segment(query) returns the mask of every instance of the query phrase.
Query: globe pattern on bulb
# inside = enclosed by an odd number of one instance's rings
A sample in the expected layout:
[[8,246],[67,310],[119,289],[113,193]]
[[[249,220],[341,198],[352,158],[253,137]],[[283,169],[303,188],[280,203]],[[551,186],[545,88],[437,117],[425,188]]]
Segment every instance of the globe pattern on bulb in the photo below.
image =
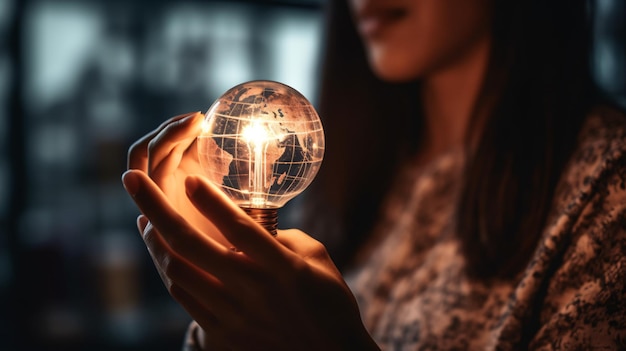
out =
[[206,177],[215,184],[222,187],[223,191],[239,206],[247,208],[280,208],[288,201],[303,191],[312,181],[320,168],[324,153],[324,132],[319,116],[310,102],[298,91],[284,84],[272,81],[259,80],[242,83],[228,90],[213,103],[206,113],[201,132],[197,139],[199,163]]

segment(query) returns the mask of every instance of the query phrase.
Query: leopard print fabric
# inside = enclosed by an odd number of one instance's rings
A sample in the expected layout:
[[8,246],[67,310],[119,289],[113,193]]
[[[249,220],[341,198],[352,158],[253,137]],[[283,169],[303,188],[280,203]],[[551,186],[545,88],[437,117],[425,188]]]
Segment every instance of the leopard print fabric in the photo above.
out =
[[[527,267],[517,278],[506,281],[476,282],[464,276],[464,261],[454,236],[453,206],[458,195],[463,159],[462,152],[456,151],[445,155],[425,168],[410,167],[400,177],[384,208],[386,209],[369,245],[362,250],[361,264],[346,274],[346,279],[358,300],[364,323],[381,348],[386,351],[405,350],[626,350],[626,123],[623,116],[611,110],[600,110],[590,116],[581,134],[579,145],[563,175],[556,194],[553,209],[539,243]],[[198,324],[191,322],[181,349],[188,351],[199,350],[195,336]]]
[[623,116],[613,110],[599,109],[588,118],[580,135],[579,146],[568,164],[557,188],[553,208],[542,236],[526,269],[515,279],[484,282],[469,279],[464,272],[464,261],[454,234],[454,205],[459,193],[459,184],[464,159],[461,151],[450,152],[425,168],[410,167],[397,183],[397,191],[390,194],[382,220],[373,233],[374,240],[365,249],[361,264],[346,274],[347,281],[357,298],[365,325],[382,350],[626,350],[626,124]]

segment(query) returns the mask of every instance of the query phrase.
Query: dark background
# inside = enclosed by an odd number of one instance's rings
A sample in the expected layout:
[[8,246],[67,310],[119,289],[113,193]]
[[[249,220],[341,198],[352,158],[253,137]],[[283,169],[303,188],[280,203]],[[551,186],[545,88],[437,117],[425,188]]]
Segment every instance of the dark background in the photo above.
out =
[[[0,192],[0,350],[179,350],[190,317],[167,295],[134,224],[138,212],[123,189],[120,177],[125,168],[126,152],[131,143],[169,117],[186,112],[205,111],[217,97],[235,84],[254,79],[272,79],[291,85],[313,101],[316,97],[320,40],[323,29],[322,2],[313,0],[267,1],[130,1],[84,0],[80,1],[2,0],[0,10]],[[280,221],[289,221],[285,214]]]
[[[215,98],[234,85],[251,79],[273,79],[292,85],[316,104],[324,30],[324,0],[243,1],[105,0],[0,0],[0,350],[179,350],[189,317],[167,294],[135,229],[136,209],[121,186],[120,175],[125,169],[126,150],[132,142],[171,116],[190,111],[206,111]],[[599,83],[626,107],[626,7],[622,0],[594,0],[593,15],[598,19],[593,69]],[[295,203],[281,213],[280,227],[290,226]]]

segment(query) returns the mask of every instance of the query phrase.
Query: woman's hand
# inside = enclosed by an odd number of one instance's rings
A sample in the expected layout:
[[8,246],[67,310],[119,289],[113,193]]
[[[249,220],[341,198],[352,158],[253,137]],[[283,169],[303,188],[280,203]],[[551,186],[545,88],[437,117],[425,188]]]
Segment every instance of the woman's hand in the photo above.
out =
[[156,266],[169,292],[201,326],[210,349],[223,350],[342,350],[351,349],[366,350],[378,349],[363,327],[355,299],[322,245],[298,230],[281,231],[275,238],[226,197],[219,188],[196,176],[187,177],[185,182],[188,201],[239,250],[232,250],[221,244],[192,224],[169,202],[165,193],[143,171],[131,170],[124,174],[123,181],[126,188],[143,214],[138,219],[138,226]]
[[203,115],[197,111],[171,118],[133,144],[129,149],[127,161],[127,168],[140,170],[149,175],[157,186],[161,189],[172,206],[183,216],[187,219],[189,223],[221,243],[228,245],[227,241],[219,232],[191,203],[183,191],[185,178],[190,174],[204,174],[199,163],[196,142],[196,138],[199,134]]

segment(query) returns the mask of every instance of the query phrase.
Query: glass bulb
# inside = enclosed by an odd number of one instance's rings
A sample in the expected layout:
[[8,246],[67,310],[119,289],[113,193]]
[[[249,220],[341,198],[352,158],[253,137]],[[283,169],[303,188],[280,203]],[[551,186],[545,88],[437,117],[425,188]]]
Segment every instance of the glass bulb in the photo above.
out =
[[301,93],[286,85],[274,81],[258,80],[242,83],[228,90],[213,103],[206,113],[201,132],[197,140],[199,161],[205,176],[213,183],[217,185],[237,204],[272,233],[276,234],[277,212],[288,201],[302,192],[312,181],[320,168],[325,148],[324,133],[320,118],[312,105]]

